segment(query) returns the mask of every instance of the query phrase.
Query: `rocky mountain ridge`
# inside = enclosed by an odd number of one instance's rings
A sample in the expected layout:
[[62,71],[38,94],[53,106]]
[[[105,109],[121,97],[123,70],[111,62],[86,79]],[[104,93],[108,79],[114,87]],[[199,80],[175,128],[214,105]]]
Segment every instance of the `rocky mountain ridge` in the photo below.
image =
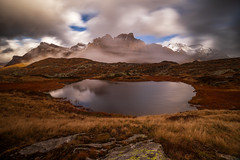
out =
[[178,52],[182,54],[186,54],[192,57],[196,60],[207,60],[218,59],[229,58],[226,54],[216,49],[209,48],[204,46],[200,44],[190,45],[189,46],[185,44],[181,43],[169,43],[166,47],[176,52]]
[[98,37],[91,42],[87,44],[79,43],[69,48],[59,46],[52,44],[41,42],[39,46],[33,49],[24,55],[22,56],[14,56],[13,58],[6,66],[12,65],[20,63],[31,63],[47,58],[85,58],[97,61],[109,63],[123,62],[132,63],[157,63],[163,61],[173,61],[179,63],[183,63],[192,61],[197,60],[206,60],[222,58],[228,58],[226,55],[219,51],[211,49],[207,49],[202,46],[189,46],[182,44],[170,44],[166,47],[159,44],[146,44],[141,40],[135,38],[133,32],[128,34],[121,34],[115,37],[108,34],[102,37]]
[[12,60],[8,63],[5,65],[8,66],[20,63],[30,63],[41,60],[46,58],[53,57],[57,58],[60,57],[67,57],[69,54],[69,49],[64,47],[58,46],[54,44],[49,44],[45,42],[41,42],[39,46],[31,50],[24,55],[22,56],[13,56]]
[[88,44],[88,47],[93,48],[98,48],[96,47],[103,49],[122,49],[133,50],[137,50],[145,46],[146,44],[141,40],[135,38],[132,32],[128,34],[121,34],[116,37],[113,38],[111,35],[107,34],[101,38],[100,37],[93,40],[93,42]]
[[112,35],[106,34],[105,36],[94,39],[94,40],[86,45],[78,42],[78,44],[69,48],[59,46],[42,42],[39,46],[33,49],[21,57],[15,57],[5,66],[13,65],[19,63],[31,63],[47,58],[85,58],[97,61],[109,63],[123,62],[132,63],[156,63],[167,60],[168,61],[182,62],[191,61],[191,59],[188,55],[182,54],[178,54],[178,52],[175,52],[168,48],[158,44],[146,44],[141,40],[135,38],[133,32],[128,34],[121,34],[115,37],[110,36]]

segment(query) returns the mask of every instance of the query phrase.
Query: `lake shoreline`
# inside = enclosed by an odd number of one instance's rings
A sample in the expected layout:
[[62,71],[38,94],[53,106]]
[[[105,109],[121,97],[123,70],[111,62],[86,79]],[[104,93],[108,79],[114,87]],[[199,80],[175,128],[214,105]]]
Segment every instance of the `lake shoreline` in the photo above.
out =
[[[199,109],[229,109],[233,110],[240,109],[239,100],[232,95],[240,95],[240,89],[232,86],[224,87],[216,87],[205,85],[200,84],[196,84],[188,80],[183,80],[179,78],[173,78],[169,76],[142,76],[137,79],[133,79],[129,80],[129,78],[121,78],[123,77],[112,79],[108,79],[99,77],[87,78],[90,79],[103,80],[119,82],[137,82],[152,81],[159,82],[163,81],[174,82],[182,82],[191,85],[195,90],[196,94],[189,102],[190,104],[197,105]],[[16,77],[10,76],[6,76],[6,79],[4,76],[0,83],[0,92],[13,91],[18,91],[23,92],[27,91],[42,92],[49,92],[53,90],[59,89],[63,87],[67,84],[77,82],[85,79],[73,78],[48,78],[32,76]],[[222,96],[226,96],[228,98],[223,98]],[[9,79],[11,80],[9,83]],[[210,95],[208,94],[210,91]]]
[[[67,136],[80,133],[87,133],[86,137],[86,142],[82,142],[81,139],[73,142],[69,145],[65,144],[61,147],[53,151],[44,154],[30,155],[30,157],[43,156],[49,156],[53,159],[57,159],[58,155],[66,156],[68,155],[77,156],[76,154],[71,152],[81,144],[94,142],[101,143],[110,138],[125,139],[139,133],[152,137],[155,141],[163,145],[164,152],[171,158],[176,159],[187,154],[195,160],[202,156],[198,153],[208,153],[208,159],[218,159],[215,151],[231,155],[238,157],[238,144],[234,137],[237,137],[239,130],[237,126],[239,126],[239,118],[240,112],[231,110],[205,110],[189,111],[181,113],[144,116],[136,117],[93,112],[90,112],[83,109],[78,109],[68,102],[53,98],[46,94],[37,92],[24,92],[12,91],[10,92],[0,92],[1,101],[1,105],[6,107],[1,108],[1,125],[2,127],[0,131],[2,139],[1,144],[3,144],[0,156],[3,159],[8,159],[10,155],[13,155],[21,149],[35,143],[53,138]],[[88,152],[83,155],[93,157],[98,155]],[[89,140],[87,137],[99,137],[93,140]],[[231,131],[228,135],[224,133]],[[205,147],[206,143],[208,146],[207,150]],[[68,151],[64,150],[68,147]],[[199,149],[193,149],[197,147]],[[66,155],[62,155],[64,152]]]
[[[94,143],[102,143],[112,138],[125,139],[135,134],[145,134],[149,137],[153,137],[155,142],[162,144],[164,151],[170,159],[181,159],[184,157],[190,159],[211,159],[209,160],[222,159],[217,155],[231,155],[239,158],[239,138],[240,107],[239,100],[240,94],[239,79],[233,77],[237,77],[238,59],[226,60],[225,68],[231,67],[234,73],[225,72],[222,67],[224,60],[216,61],[217,64],[221,64],[220,68],[216,68],[214,62],[195,62],[190,64],[179,65],[175,64],[177,67],[170,69],[168,75],[157,75],[161,70],[157,71],[151,70],[159,65],[152,64],[143,65],[137,70],[134,68],[126,73],[114,70],[110,67],[110,71],[109,75],[99,73],[93,70],[94,74],[87,73],[91,70],[91,65],[87,64],[79,64],[79,60],[76,61],[77,65],[89,65],[90,68],[85,68],[84,74],[75,75],[79,77],[65,77],[66,73],[56,74],[55,69],[42,70],[38,63],[47,63],[46,66],[53,60],[51,58],[24,68],[12,68],[6,71],[1,70],[0,89],[0,98],[1,110],[0,114],[1,122],[0,126],[1,148],[0,159],[7,159],[23,148],[32,144],[54,138],[62,137],[82,133],[87,133],[87,135],[79,139],[45,154],[32,155],[28,157],[33,159],[40,156],[46,159],[58,159],[62,157],[69,159],[76,157],[90,157],[94,159],[98,158],[98,153],[93,150],[88,152],[82,150],[73,154],[74,149],[80,145],[77,144]],[[200,105],[199,110],[173,114],[167,114],[137,117],[93,112],[89,112],[83,108],[78,109],[68,102],[53,98],[48,93],[49,91],[61,88],[68,84],[80,81],[85,79],[96,79],[112,81],[125,81],[129,82],[150,81],[164,81],[181,82],[192,85],[196,92],[196,96],[191,99],[189,104],[196,104]],[[215,74],[220,74],[225,73],[223,75],[214,75],[207,70],[212,68]],[[57,60],[66,67],[71,67],[72,65],[65,65],[61,60]],[[121,66],[126,64],[114,64],[122,70]],[[203,69],[197,69],[203,63]],[[24,70],[25,74],[21,74],[20,70]],[[141,71],[149,74],[140,74]],[[55,68],[65,71],[59,67]],[[50,72],[55,74],[50,76]],[[108,64],[104,64],[108,68]],[[196,68],[192,67],[193,64]],[[38,75],[32,75],[38,73]]]
[[77,107],[80,105],[93,111],[97,111],[111,113],[115,113],[120,114],[137,116],[162,114],[182,112],[196,109],[187,102],[195,95],[193,87],[184,83],[180,82],[169,82],[165,81],[157,82],[150,81],[138,82],[116,82],[104,80],[92,80],[86,79],[78,82],[66,85],[62,88],[49,92],[52,97],[57,98],[62,98]]

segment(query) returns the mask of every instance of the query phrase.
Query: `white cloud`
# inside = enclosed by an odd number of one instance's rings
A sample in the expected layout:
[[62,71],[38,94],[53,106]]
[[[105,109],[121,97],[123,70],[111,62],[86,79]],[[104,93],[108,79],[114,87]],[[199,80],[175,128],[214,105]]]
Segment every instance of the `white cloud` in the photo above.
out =
[[0,52],[8,48],[14,49],[13,50],[12,52],[4,53],[0,53],[1,54],[0,63],[5,63],[11,60],[14,55],[22,56],[23,55],[32,49],[38,46],[39,44],[39,40],[31,39],[27,39],[19,40],[16,39],[12,40],[7,40],[8,44],[8,45],[0,47]]
[[157,43],[159,44],[163,44],[161,45],[166,46],[171,43],[173,44],[176,43],[180,43],[185,44],[189,46],[191,45],[200,44],[204,46],[206,48],[214,48],[214,42],[215,42],[213,37],[209,36],[206,36],[198,37],[198,41],[196,42],[195,42],[193,37],[187,36],[177,36],[167,41],[161,42],[163,43]]
[[179,22],[179,14],[174,9],[170,8],[163,8],[165,9],[158,10],[153,12],[149,14],[144,14],[140,16],[143,17],[138,20],[140,20],[135,26],[139,33],[151,35],[160,36],[158,37],[165,36],[175,34],[179,34],[184,32],[185,30],[183,26]]
[[45,42],[50,44],[61,45],[62,45],[62,41],[58,39],[55,37],[50,37],[46,36],[46,37],[41,38],[41,42]]
[[[127,33],[132,32],[138,35],[151,35],[159,37],[175,34],[184,35],[190,34],[195,36],[195,41],[199,40],[199,36],[211,35],[215,38],[207,37],[200,37],[200,41],[205,45],[218,47],[229,50],[239,47],[238,43],[237,26],[237,19],[234,14],[237,7],[237,2],[227,2],[221,3],[215,9],[217,14],[210,14],[215,3],[211,1],[204,1],[198,0],[193,3],[188,0],[67,0],[50,0],[46,1],[38,0],[0,0],[0,20],[1,18],[0,32],[1,38],[13,39],[20,36],[25,36],[40,39],[45,36],[54,37],[58,40],[61,40],[64,45],[70,46],[82,41],[86,43],[94,38],[105,35],[107,33],[115,36],[121,33]],[[82,13],[87,14],[94,13],[98,15],[87,22],[82,21],[81,16]],[[70,30],[69,25],[74,25],[89,28],[82,33]],[[218,27],[223,25],[225,27]]]
[[89,28],[90,33],[95,37],[101,36],[108,33],[114,36],[122,33],[126,33],[133,32],[139,35],[154,35],[159,37],[174,34],[180,34],[185,32],[185,28],[179,21],[180,16],[177,11],[171,8],[167,8],[161,9],[151,12],[147,9],[143,7],[131,8],[131,7],[118,13],[117,12],[112,15],[106,15],[102,14],[94,18],[87,23],[87,27]]
[[[178,4],[186,0],[170,0],[166,2],[165,0],[130,0],[132,1],[124,0],[103,0],[99,1],[93,0],[72,0],[68,1],[60,0],[51,0],[44,2],[40,0],[34,0],[30,2],[27,0],[4,0],[0,2],[2,8],[1,15],[4,21],[5,25],[2,31],[12,35],[5,35],[10,38],[14,38],[18,36],[27,36],[35,38],[41,38],[47,36],[52,37],[56,37],[56,39],[61,40],[64,45],[73,45],[77,42],[77,38],[79,38],[78,42],[82,42],[86,43],[92,40],[88,37],[94,38],[105,35],[107,33],[111,34],[114,36],[123,33],[135,32],[139,35],[148,34],[153,34],[156,36],[162,36],[184,31],[184,27],[179,22],[179,15],[177,11],[170,7],[173,5]],[[88,14],[89,13],[97,13],[98,15],[90,20],[86,23],[82,21],[81,16],[82,13]],[[70,29],[69,28],[70,25],[74,25],[88,28],[87,31],[78,34]],[[69,38],[69,34],[74,37]],[[83,37],[76,37],[80,35]]]
[[73,25],[76,26],[86,27],[86,24],[82,21],[80,13],[75,11],[68,10],[68,11],[65,12],[67,13],[64,13],[63,17],[67,26]]
[[190,37],[188,37],[177,36],[167,41],[166,41],[163,42],[158,44],[162,44],[164,46],[166,46],[171,43],[180,43],[188,45],[192,45],[193,43],[193,41],[194,39]]
[[76,44],[80,42],[83,43],[87,44],[89,42],[92,40],[90,33],[87,31],[77,32],[79,31],[71,31],[73,30],[66,32],[64,35],[65,37],[68,41],[70,45],[66,45],[66,46],[70,46],[69,47]]
[[204,46],[208,48],[214,48],[215,46],[215,41],[213,37],[209,36],[203,36],[205,37],[201,37],[200,40],[201,40],[200,43]]

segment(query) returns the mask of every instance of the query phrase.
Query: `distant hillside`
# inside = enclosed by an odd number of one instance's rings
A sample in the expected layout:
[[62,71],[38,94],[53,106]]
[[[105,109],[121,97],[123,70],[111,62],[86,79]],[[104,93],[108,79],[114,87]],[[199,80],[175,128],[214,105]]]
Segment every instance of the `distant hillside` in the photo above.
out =
[[40,60],[50,57],[58,58],[59,57],[67,57],[69,52],[69,49],[67,48],[61,47],[53,44],[49,44],[44,42],[41,42],[39,46],[26,53],[25,55],[21,56],[13,56],[12,60],[9,63],[8,62],[6,66],[8,66],[20,63],[31,63]]
[[19,68],[24,67],[28,65],[27,63],[20,63],[12,65],[8,66],[3,67],[5,66],[2,66],[0,69],[1,70],[6,70],[12,68]]
[[197,83],[215,86],[219,85],[223,85],[231,83],[233,85],[240,86],[240,58],[221,59],[217,60],[205,61],[195,61],[190,63],[178,64],[175,62],[165,61],[158,63],[108,63],[98,62],[86,59],[80,58],[74,58],[68,59],[62,58],[56,59],[52,58],[48,58],[34,63],[25,67],[20,68],[12,67],[5,69],[0,70],[0,74],[4,75],[23,76],[39,76],[51,78],[73,78],[84,79],[88,78],[109,79],[117,79],[121,78],[126,80],[134,78],[135,79],[144,80],[144,76],[169,76],[175,79],[181,79],[181,81],[186,81],[189,83]]

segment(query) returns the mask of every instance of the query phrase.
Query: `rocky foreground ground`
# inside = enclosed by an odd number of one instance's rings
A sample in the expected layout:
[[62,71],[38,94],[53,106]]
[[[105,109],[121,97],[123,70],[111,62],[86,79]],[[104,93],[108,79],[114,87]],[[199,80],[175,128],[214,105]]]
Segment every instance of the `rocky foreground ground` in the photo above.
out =
[[[78,154],[78,159],[84,158],[89,159],[102,159],[106,160],[113,159],[117,160],[136,159],[145,159],[168,160],[165,155],[162,148],[161,144],[153,142],[153,139],[148,139],[146,135],[142,134],[136,134],[128,138],[120,141],[119,141],[114,138],[105,139],[106,143],[87,143],[81,144],[80,142],[77,146],[72,146],[68,154]],[[71,143],[71,141],[75,141],[75,144],[79,139],[94,138],[89,136],[89,135],[85,133],[73,135],[70,136],[52,139],[36,143],[22,149],[18,152],[10,156],[14,159],[31,158],[46,159],[46,153],[52,152],[58,148],[63,148],[63,145],[67,143]],[[82,153],[87,153],[89,152],[93,152],[87,156],[91,157],[80,157]]]
[[[179,64],[172,62],[164,62],[151,64],[117,63],[102,63],[84,59],[54,59],[50,58],[28,65],[6,67],[0,69],[0,133],[1,149],[0,159],[83,159],[92,158],[109,159],[113,157],[121,159],[121,157],[132,159],[146,156],[152,159],[158,158],[183,159],[238,159],[240,147],[239,130],[240,115],[239,111],[240,105],[239,101],[240,93],[240,58],[226,59],[201,62],[196,61],[191,63]],[[102,113],[90,112],[83,108],[77,109],[69,103],[49,96],[49,91],[62,87],[66,84],[86,79],[101,79],[113,81],[171,81],[184,82],[192,85],[196,91],[196,96],[191,99],[190,103],[197,105],[199,109],[211,109],[209,110],[193,111],[174,114],[153,116],[135,117]],[[140,136],[141,137],[128,142],[129,138]]]

